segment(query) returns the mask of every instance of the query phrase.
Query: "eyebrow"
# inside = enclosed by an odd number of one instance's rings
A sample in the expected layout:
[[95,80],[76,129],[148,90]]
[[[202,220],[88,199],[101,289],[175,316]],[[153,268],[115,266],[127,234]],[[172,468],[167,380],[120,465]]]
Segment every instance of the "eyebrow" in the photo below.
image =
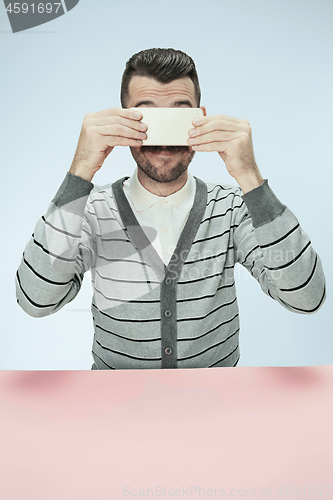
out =
[[[193,107],[192,103],[188,100],[181,100],[173,102],[173,107],[179,107],[184,105],[192,108]],[[144,100],[146,101],[141,101],[137,102],[134,106],[135,107],[143,106],[144,105],[152,107],[156,107],[154,102],[150,100]]]

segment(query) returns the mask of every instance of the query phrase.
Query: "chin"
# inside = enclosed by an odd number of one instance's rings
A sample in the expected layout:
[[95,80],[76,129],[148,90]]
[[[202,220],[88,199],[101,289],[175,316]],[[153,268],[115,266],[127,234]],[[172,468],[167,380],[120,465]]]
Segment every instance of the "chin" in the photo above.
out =
[[[170,155],[158,154],[161,148],[157,146],[155,147],[143,146],[141,147],[131,147],[131,153],[139,168],[144,174],[154,181],[166,183],[175,181],[186,171],[195,153],[195,152],[188,147],[187,146],[173,147],[167,149],[182,148],[182,153],[188,153],[184,155],[177,154],[170,151]],[[166,151],[165,147],[162,151]],[[153,151],[152,148],[156,148]]]
[[183,166],[176,165],[174,168],[160,168],[153,165],[139,165],[138,163],[138,168],[148,177],[153,180],[157,182],[168,183],[175,181],[182,176],[187,169],[187,165]]

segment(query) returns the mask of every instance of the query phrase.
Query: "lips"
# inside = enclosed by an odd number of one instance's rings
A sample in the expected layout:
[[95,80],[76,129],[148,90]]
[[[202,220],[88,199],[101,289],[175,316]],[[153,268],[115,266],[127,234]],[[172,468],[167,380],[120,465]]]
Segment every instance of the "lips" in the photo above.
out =
[[152,154],[158,156],[173,156],[178,153],[177,152],[173,152],[162,150],[163,151],[149,152]]
[[158,155],[168,156],[172,156],[174,154],[181,152],[189,152],[189,147],[187,146],[141,146],[141,150],[144,154],[144,152],[149,152]]

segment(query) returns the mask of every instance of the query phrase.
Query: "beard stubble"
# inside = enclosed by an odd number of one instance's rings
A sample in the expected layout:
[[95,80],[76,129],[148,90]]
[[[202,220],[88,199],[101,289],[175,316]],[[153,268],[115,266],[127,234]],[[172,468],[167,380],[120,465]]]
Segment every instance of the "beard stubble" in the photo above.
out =
[[[195,151],[190,151],[189,146],[141,146],[138,151],[138,148],[130,147],[131,153],[139,168],[152,180],[165,183],[174,181],[183,174],[194,157]],[[146,157],[145,152],[152,152],[157,153],[161,151],[178,152],[186,153],[175,165],[171,166],[172,160],[173,157],[162,157],[158,158],[159,165],[157,166],[153,165],[150,160]]]

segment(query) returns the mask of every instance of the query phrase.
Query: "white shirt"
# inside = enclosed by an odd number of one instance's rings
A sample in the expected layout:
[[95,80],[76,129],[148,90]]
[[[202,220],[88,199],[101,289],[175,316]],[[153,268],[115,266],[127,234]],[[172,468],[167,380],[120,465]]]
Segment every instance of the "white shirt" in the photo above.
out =
[[190,173],[184,186],[178,191],[166,197],[155,195],[144,188],[138,179],[137,172],[137,167],[132,176],[123,182],[124,192],[137,219],[140,225],[155,229],[157,233],[156,237],[151,243],[163,261],[166,266],[168,264],[176,246],[181,233],[183,229],[194,201],[196,185],[195,180]]

